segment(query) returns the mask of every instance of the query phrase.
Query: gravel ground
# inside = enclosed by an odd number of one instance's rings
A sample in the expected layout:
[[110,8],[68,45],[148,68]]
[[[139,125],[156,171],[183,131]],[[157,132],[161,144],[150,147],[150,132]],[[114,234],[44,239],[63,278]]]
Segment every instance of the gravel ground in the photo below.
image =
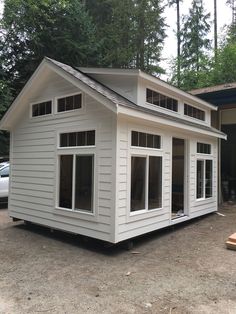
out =
[[230,234],[236,232],[236,206],[224,206],[220,210],[225,216],[212,214],[174,228],[170,228],[150,234],[134,240],[134,249],[128,252],[120,246],[105,249],[100,242],[92,240],[86,242],[80,237],[60,232],[50,233],[48,229],[35,226],[26,226],[21,222],[14,223],[8,218],[6,210],[0,209],[0,313],[72,313],[105,313],[109,314],[116,313],[166,313],[170,314],[193,313],[236,314],[236,252],[225,249],[225,241]]

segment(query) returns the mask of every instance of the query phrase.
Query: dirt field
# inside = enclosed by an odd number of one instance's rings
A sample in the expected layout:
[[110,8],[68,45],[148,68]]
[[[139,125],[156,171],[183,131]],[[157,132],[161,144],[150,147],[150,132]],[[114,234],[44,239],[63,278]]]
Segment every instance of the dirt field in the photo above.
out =
[[96,241],[83,242],[80,237],[57,232],[52,234],[46,229],[33,226],[27,227],[20,222],[14,223],[8,219],[6,210],[0,210],[0,313],[99,313],[164,313],[193,313],[236,314],[236,251],[227,250],[224,243],[229,234],[236,232],[236,206],[223,207],[220,211],[225,217],[214,214],[205,217],[172,229],[166,229],[135,240],[133,250],[127,251],[120,247],[105,249]]

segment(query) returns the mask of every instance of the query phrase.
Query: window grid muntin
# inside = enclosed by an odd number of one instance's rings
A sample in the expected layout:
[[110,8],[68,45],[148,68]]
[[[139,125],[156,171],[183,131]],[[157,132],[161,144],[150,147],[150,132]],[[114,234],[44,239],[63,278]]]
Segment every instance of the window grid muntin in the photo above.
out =
[[80,93],[77,94],[63,97],[57,99],[57,112],[59,113],[74,110],[81,109],[82,107],[82,94]]
[[211,144],[201,143],[202,142],[197,142],[197,153],[206,154],[211,154]]
[[60,133],[59,140],[59,147],[61,148],[74,147],[78,147],[95,146],[95,140],[96,134],[95,130],[87,130],[89,131],[70,132],[64,133]]
[[159,107],[163,108],[176,112],[178,112],[178,101],[175,99],[157,92],[148,88],[146,90],[146,102],[150,103]]
[[188,116],[192,118],[199,119],[197,120],[205,121],[205,111],[202,110],[193,106],[189,105],[185,103],[184,106],[184,115]]
[[41,116],[48,115],[52,113],[52,101],[50,100],[51,101],[46,101],[38,103],[32,104],[32,117],[36,117]]
[[160,149],[161,147],[161,136],[159,135],[148,133],[141,132],[135,131],[131,131],[131,146],[136,147],[151,148],[156,149]]

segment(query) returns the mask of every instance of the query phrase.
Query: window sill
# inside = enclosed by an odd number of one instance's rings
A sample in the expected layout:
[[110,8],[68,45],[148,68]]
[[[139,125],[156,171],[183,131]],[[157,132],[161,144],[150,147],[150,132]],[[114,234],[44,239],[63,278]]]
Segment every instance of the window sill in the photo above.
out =
[[90,221],[97,222],[97,215],[93,212],[87,212],[79,210],[75,210],[58,207],[57,207],[53,210],[53,214],[67,217],[72,218],[84,220]]
[[163,214],[163,207],[161,208],[154,209],[148,210],[140,210],[132,212],[129,212],[127,216],[127,222],[131,222],[153,217],[158,216]]

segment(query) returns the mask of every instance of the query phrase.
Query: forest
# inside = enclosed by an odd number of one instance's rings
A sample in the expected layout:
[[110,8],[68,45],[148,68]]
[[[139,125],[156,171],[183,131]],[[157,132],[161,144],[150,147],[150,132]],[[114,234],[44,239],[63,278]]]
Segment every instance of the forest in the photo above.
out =
[[[165,14],[167,6],[173,6],[176,11],[176,45],[177,57],[171,61],[171,74],[167,81],[186,91],[198,88],[236,81],[236,23],[234,16],[235,5],[234,0],[228,0],[227,4],[232,8],[232,23],[228,26],[223,40],[219,42],[217,31],[217,11],[216,0],[209,0],[214,2],[215,11],[213,15],[206,11],[203,0],[193,0],[187,15],[180,15],[182,0],[40,0],[5,0],[4,10],[0,22],[0,119],[13,100],[45,56],[49,57],[76,67],[81,66],[111,67],[120,68],[138,68],[148,73],[158,77],[166,72],[166,69],[160,66],[162,52],[168,26],[166,22]],[[8,138],[4,132],[0,130],[0,156],[8,153]],[[208,39],[212,22],[215,27],[214,40]]]

